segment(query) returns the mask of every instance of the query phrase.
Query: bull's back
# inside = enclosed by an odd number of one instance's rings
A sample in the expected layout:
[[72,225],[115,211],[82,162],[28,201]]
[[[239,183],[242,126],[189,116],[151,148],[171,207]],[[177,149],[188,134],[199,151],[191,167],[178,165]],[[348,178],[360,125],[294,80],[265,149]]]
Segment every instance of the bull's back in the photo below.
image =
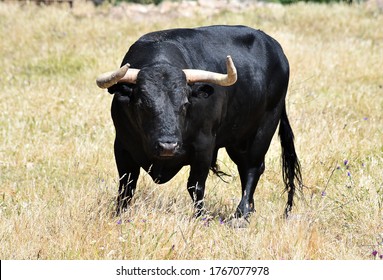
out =
[[167,60],[174,58],[174,55],[181,55],[185,61],[175,60],[174,63],[183,65],[174,65],[176,66],[214,71],[224,71],[226,67],[225,64],[225,57],[231,54],[237,68],[241,73],[246,72],[254,67],[268,67],[268,62],[276,58],[282,62],[287,62],[280,45],[272,38],[260,30],[256,30],[245,26],[236,26],[216,25],[196,28],[183,28],[166,30],[149,33],[141,37],[136,44],[139,47],[133,52],[145,52],[145,56],[139,58],[141,65],[136,65],[142,67],[146,64],[151,64],[156,60],[166,59]]

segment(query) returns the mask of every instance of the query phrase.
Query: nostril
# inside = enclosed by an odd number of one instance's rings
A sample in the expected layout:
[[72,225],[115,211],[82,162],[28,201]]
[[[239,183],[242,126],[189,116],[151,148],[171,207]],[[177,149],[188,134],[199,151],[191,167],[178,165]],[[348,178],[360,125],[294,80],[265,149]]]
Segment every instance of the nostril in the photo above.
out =
[[159,142],[158,145],[160,156],[173,156],[175,153],[179,145],[177,142]]
[[167,143],[169,142],[163,143],[164,142],[159,142],[159,147],[164,150],[173,150],[177,148],[178,147],[178,143],[177,142],[173,143]]

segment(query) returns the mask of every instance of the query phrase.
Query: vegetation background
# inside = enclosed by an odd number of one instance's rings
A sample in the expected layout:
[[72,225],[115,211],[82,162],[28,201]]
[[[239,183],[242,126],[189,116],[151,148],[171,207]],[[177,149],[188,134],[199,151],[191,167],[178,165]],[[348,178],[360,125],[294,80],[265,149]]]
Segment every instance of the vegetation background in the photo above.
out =
[[[71,9],[65,5],[36,6],[30,3],[0,2],[0,259],[378,259],[383,259],[383,35],[383,12],[378,2],[326,5],[303,3],[284,6],[277,4],[253,3],[239,8],[230,2],[220,9],[202,6],[202,2],[194,2],[188,9],[165,1],[157,6],[138,8],[129,4],[117,6],[106,4],[96,7],[92,3],[78,0]],[[305,186],[302,193],[298,195],[292,217],[286,221],[281,218],[286,200],[282,182],[279,140],[275,136],[266,159],[266,170],[255,193],[256,212],[247,228],[238,229],[228,226],[226,221],[234,211],[240,197],[240,186],[236,168],[223,151],[218,155],[221,168],[232,175],[227,184],[212,175],[207,182],[206,203],[211,216],[196,220],[192,218],[193,209],[185,184],[188,172],[186,167],[168,184],[156,185],[143,172],[132,206],[128,212],[119,217],[112,216],[118,181],[113,154],[114,129],[110,116],[111,95],[95,86],[95,79],[98,74],[118,67],[128,47],[144,33],[165,28],[190,27],[211,24],[242,24],[261,29],[277,39],[283,47],[291,63],[291,79],[287,101],[288,114],[296,136],[296,148],[301,161]]]

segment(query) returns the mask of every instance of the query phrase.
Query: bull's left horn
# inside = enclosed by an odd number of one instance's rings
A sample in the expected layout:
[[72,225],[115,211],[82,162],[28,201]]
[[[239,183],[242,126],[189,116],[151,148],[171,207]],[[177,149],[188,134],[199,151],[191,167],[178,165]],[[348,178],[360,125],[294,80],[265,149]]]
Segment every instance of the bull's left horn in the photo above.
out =
[[222,86],[230,86],[234,84],[237,80],[237,71],[235,66],[232,60],[231,56],[227,56],[226,63],[227,70],[227,74],[223,74],[209,71],[192,69],[185,69],[183,70],[185,74],[188,83],[201,82],[211,83],[216,84]]
[[116,71],[108,72],[101,74],[96,80],[97,85],[101,88],[108,88],[113,85],[119,82],[136,83],[137,76],[139,71],[139,69],[129,69],[130,65],[127,63]]

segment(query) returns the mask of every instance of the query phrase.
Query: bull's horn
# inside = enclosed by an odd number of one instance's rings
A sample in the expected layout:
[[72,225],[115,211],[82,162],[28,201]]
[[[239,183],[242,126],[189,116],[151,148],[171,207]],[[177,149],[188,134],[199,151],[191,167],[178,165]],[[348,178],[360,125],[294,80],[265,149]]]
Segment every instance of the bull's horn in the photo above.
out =
[[186,69],[183,70],[185,74],[188,83],[200,82],[204,82],[216,84],[222,86],[231,86],[236,82],[237,78],[237,73],[236,68],[232,60],[231,56],[227,56],[226,63],[227,70],[227,74],[224,74],[207,71],[204,70]]
[[96,80],[97,85],[101,88],[108,88],[113,85],[119,82],[136,83],[137,76],[139,71],[139,69],[129,69],[130,65],[126,64],[116,71],[108,72],[101,74]]

